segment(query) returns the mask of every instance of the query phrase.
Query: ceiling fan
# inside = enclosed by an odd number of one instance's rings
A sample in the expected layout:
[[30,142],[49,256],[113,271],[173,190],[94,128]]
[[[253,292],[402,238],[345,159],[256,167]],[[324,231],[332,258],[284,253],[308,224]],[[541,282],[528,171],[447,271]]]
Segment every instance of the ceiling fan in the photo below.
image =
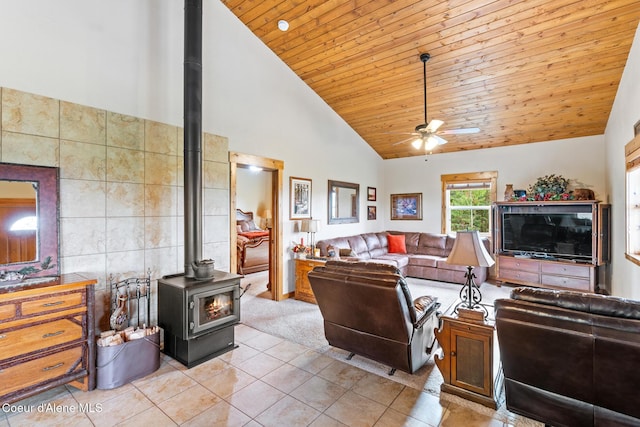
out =
[[480,128],[466,128],[450,130],[438,131],[444,122],[433,118],[430,122],[427,119],[427,103],[426,74],[426,63],[431,57],[429,53],[421,53],[419,59],[423,62],[424,80],[423,86],[424,90],[424,123],[415,127],[415,132],[411,133],[412,137],[402,141],[392,144],[396,145],[411,141],[414,148],[419,149],[424,145],[425,151],[429,151],[439,145],[446,144],[448,141],[438,135],[457,134],[470,134],[479,132]]

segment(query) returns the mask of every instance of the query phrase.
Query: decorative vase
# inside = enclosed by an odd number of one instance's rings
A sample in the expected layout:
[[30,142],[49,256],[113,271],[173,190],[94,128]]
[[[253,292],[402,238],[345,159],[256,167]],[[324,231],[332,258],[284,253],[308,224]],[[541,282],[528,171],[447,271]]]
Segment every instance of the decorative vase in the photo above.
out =
[[504,199],[505,201],[509,201],[513,200],[514,196],[514,193],[513,184],[507,184],[506,187],[504,195]]

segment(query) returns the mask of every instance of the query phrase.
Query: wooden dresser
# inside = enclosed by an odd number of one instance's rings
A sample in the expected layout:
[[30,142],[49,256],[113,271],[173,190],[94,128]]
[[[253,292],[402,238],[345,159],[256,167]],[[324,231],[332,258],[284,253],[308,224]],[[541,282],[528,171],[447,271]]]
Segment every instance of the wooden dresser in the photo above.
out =
[[327,259],[319,258],[307,258],[305,259],[295,259],[295,299],[305,301],[310,303],[317,304],[315,297],[312,290],[307,276],[310,271],[317,266],[323,266]]
[[96,280],[80,274],[64,274],[58,278],[45,283],[11,285],[0,287],[0,405],[16,401],[67,383],[86,391],[95,389],[95,349],[94,316],[95,306],[94,287]]

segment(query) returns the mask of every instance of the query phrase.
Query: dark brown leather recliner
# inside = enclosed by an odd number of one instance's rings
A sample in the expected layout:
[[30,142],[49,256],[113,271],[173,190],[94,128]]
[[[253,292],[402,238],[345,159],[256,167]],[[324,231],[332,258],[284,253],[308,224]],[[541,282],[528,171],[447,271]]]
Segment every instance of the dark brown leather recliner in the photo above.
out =
[[640,426],[640,303],[640,302],[615,297],[569,291],[529,288],[517,288],[512,291],[510,299],[495,300],[496,326],[502,365],[504,373],[506,406],[508,410],[554,426]]
[[437,310],[440,305],[435,299],[428,296],[420,297],[413,301],[408,287],[403,277],[394,266],[370,262],[328,261],[324,266],[315,268],[307,275],[324,320],[325,335],[330,345],[346,350],[353,354],[360,355],[390,366],[390,376],[397,369],[410,373],[414,372],[424,365],[430,356],[435,340],[434,330],[438,325]]

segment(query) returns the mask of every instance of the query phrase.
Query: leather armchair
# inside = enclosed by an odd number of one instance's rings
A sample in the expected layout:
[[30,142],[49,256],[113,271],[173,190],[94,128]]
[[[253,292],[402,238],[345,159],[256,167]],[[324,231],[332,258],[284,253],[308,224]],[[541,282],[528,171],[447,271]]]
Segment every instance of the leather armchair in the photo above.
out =
[[414,372],[424,365],[430,356],[435,340],[434,330],[438,327],[437,309],[440,305],[435,299],[428,296],[420,297],[413,301],[408,287],[403,277],[394,266],[371,262],[328,261],[324,266],[315,268],[309,273],[308,278],[324,320],[325,335],[330,345],[346,350],[353,354],[357,354],[390,366],[390,376],[398,369],[410,373]]
[[569,291],[529,288],[517,288],[512,291],[510,299],[495,300],[496,327],[504,376],[506,405],[508,410],[554,426],[640,426],[640,395],[637,391],[640,380],[640,302],[615,297]]

